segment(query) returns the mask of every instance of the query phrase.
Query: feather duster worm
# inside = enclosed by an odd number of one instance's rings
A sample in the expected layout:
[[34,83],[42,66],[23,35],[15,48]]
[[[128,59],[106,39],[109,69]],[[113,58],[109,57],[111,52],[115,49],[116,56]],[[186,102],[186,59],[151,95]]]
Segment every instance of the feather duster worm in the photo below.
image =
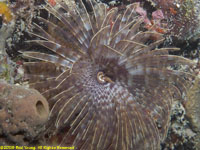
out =
[[79,1],[80,9],[76,7],[72,10],[64,2],[56,1],[57,8],[49,4],[44,8],[50,12],[56,19],[51,20],[42,18],[38,18],[48,26],[48,30],[44,30],[41,26],[33,23],[33,27],[38,31],[30,33],[40,38],[28,42],[35,42],[49,49],[53,53],[33,51],[35,52],[26,51],[22,53],[25,57],[36,59],[41,61],[28,62],[23,65],[26,71],[26,78],[28,78],[31,86],[40,91],[48,100],[51,110],[45,133],[49,143],[52,144],[50,139],[56,138],[55,144],[63,146],[73,146],[77,149],[90,150],[127,150],[133,149],[144,150],[159,150],[161,142],[165,139],[169,124],[171,106],[174,94],[179,91],[180,95],[190,86],[190,82],[186,79],[194,76],[192,74],[171,69],[170,66],[175,65],[181,65],[194,66],[193,62],[185,58],[168,54],[169,51],[179,50],[176,48],[156,48],[163,40],[162,34],[149,30],[144,32],[141,28],[144,18],[138,15],[135,10],[140,5],[137,3],[129,4],[124,11],[119,13],[118,8],[108,9],[106,5],[102,3],[98,3],[88,0],[88,7],[89,5],[93,13],[88,13],[83,1]]

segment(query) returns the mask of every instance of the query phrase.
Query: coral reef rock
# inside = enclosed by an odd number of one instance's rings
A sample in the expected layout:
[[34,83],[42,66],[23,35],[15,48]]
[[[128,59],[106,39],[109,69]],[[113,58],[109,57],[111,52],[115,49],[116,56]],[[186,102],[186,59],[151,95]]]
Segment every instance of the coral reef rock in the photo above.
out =
[[194,87],[189,90],[188,95],[189,100],[187,101],[186,106],[186,115],[190,122],[190,124],[192,128],[196,134],[195,139],[194,137],[195,148],[199,150],[200,148],[200,108],[199,110],[200,106],[200,81],[198,78],[195,82]]
[[200,131],[200,123],[199,125],[200,119],[200,108],[199,110],[200,106],[200,80],[196,80],[194,87],[190,90],[189,90],[188,94],[189,100],[186,104],[186,111],[187,116],[189,119],[194,130],[196,131]]

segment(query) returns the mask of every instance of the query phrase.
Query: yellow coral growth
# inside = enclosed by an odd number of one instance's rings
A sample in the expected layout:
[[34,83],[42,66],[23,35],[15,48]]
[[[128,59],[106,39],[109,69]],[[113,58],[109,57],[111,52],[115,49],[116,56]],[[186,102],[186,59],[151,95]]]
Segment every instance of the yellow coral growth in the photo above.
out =
[[3,16],[4,21],[7,22],[11,21],[12,17],[11,12],[7,5],[3,2],[0,2],[0,16]]

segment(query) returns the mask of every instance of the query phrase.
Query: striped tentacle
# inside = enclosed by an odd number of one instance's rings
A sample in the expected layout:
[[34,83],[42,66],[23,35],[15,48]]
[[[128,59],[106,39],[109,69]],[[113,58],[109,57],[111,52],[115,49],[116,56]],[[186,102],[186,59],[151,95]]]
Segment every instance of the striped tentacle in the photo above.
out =
[[[164,38],[162,38],[162,34],[160,34],[153,32],[141,32],[137,34],[132,38],[134,39],[130,40],[126,40],[125,42],[129,42],[128,47],[125,47],[124,51],[123,49],[124,56],[125,58],[134,57],[141,56],[139,55],[144,54],[148,52],[149,52],[154,49],[160,44],[164,41]],[[153,42],[149,44],[146,43],[149,42],[151,38],[151,36],[156,36],[158,37],[154,40],[152,40]]]
[[[146,107],[145,110],[149,111],[151,117],[159,131],[160,140],[162,141],[165,139],[167,132],[168,126],[169,128],[169,123],[170,117],[171,107],[173,99],[172,91],[168,89],[166,90],[161,90],[161,88],[156,88],[152,90],[155,92],[147,91],[145,92],[145,96],[147,96],[147,100],[145,101],[144,102],[144,107]],[[154,109],[153,110],[153,111],[150,110]]]
[[[193,79],[196,77],[192,74],[179,71],[171,70],[170,70],[162,68],[147,68],[133,69],[129,68],[129,71],[130,75],[128,75],[127,79],[123,79],[126,77],[121,76],[120,81],[125,80],[125,83],[126,81],[130,88],[137,87],[141,90],[144,86],[145,84],[145,88],[149,89],[147,88],[153,89],[159,87],[162,89],[164,87],[170,87],[172,93],[177,93],[177,95],[179,99],[183,99],[182,95],[187,93],[188,86],[189,87],[190,87],[192,83],[191,82],[189,79]],[[152,95],[154,94],[153,92]],[[178,89],[178,93],[177,91]],[[179,92],[179,96],[178,94]]]
[[[116,128],[116,131],[113,137],[113,141],[110,147],[110,149],[120,149],[124,148],[128,150],[132,148],[133,147],[139,149],[156,149],[160,146],[156,144],[156,140],[159,140],[159,136],[158,131],[154,123],[150,117],[150,115],[146,113],[145,112],[141,113],[143,110],[140,105],[139,105],[134,101],[140,101],[139,97],[125,95],[122,93],[126,93],[126,92],[122,90],[117,96],[121,97],[122,101],[120,103],[116,103],[116,108],[115,112],[117,117],[117,123],[115,124]],[[154,137],[153,141],[152,139],[152,144],[150,144],[140,139],[147,139],[151,137]],[[127,121],[131,123],[128,130],[127,128],[126,130],[125,122],[127,125]],[[140,144],[143,143],[143,145]]]
[[112,31],[112,39],[109,45],[114,48],[117,48],[118,50],[122,50],[124,46],[124,45],[119,43],[121,42],[119,41],[129,39],[130,35],[130,33],[135,34],[135,32],[133,32],[138,30],[137,26],[138,27],[139,27],[143,20],[141,17],[141,19],[137,19],[139,18],[137,17],[132,18],[130,15],[132,15],[133,12],[132,11],[136,9],[134,8],[138,5],[134,3],[134,4],[129,5],[123,14],[120,14],[114,22],[113,27],[111,33]]
[[[75,9],[74,11],[70,10],[66,4],[64,3],[58,2],[58,3],[61,7],[62,8],[67,12],[69,13],[66,16],[66,22],[70,17],[71,21],[69,23],[68,21],[69,27],[69,29],[74,28],[78,28],[74,30],[76,31],[76,32],[71,34],[76,38],[78,38],[75,33],[79,34],[78,33],[82,36],[78,37],[79,38],[81,39],[77,41],[83,41],[81,42],[80,42],[79,46],[80,48],[83,44],[85,46],[84,51],[86,52],[89,46],[89,42],[92,36],[93,35],[91,26],[88,23],[86,19],[85,21],[85,19],[80,12],[77,7],[73,8]],[[71,32],[70,30],[69,32]],[[84,43],[82,42],[84,41]],[[70,16],[67,16],[68,15]]]
[[[66,76],[70,76],[69,75],[70,70],[69,69],[67,70],[63,71],[65,72],[60,72],[60,74],[55,76],[56,77],[46,78],[44,81],[40,80],[40,82],[36,82],[35,80],[35,82],[30,84],[30,87],[37,89],[39,92],[44,93],[50,89],[52,89],[56,87],[58,85],[59,85],[60,82],[66,78]],[[55,73],[53,69],[51,73]]]
[[72,63],[69,61],[61,57],[58,57],[60,56],[53,54],[55,55],[44,53],[38,52],[34,52],[26,51],[28,52],[23,52],[23,56],[26,57],[35,59],[43,61],[52,63],[62,66],[64,68],[72,68]]
[[[72,43],[71,41],[77,40],[73,37],[70,37],[68,33],[59,26],[43,18],[39,17],[38,18],[38,19],[46,24],[51,30],[52,31],[47,32],[39,26],[36,24],[34,24],[34,28],[39,32],[35,33],[30,33],[40,38],[45,39],[43,40],[37,40],[25,41],[28,42],[35,42],[45,47],[59,55],[64,58],[67,59],[72,62],[76,61],[79,57],[85,53],[77,46],[70,44]],[[59,38],[62,36],[67,37],[65,38]],[[52,34],[52,32],[54,33],[56,34]]]
[[[71,18],[72,20],[71,19],[70,21],[70,17],[66,17],[66,16],[62,14],[64,13],[59,13],[60,11],[59,9],[57,10],[50,5],[48,6],[50,7],[45,7],[47,10],[48,11],[54,15],[60,22],[60,23],[64,24],[62,26],[63,29],[68,29],[66,30],[70,32],[68,34],[72,37],[78,40],[78,43],[77,41],[73,44],[77,43],[79,47],[83,47],[80,45],[84,45],[85,47],[84,51],[85,50],[87,51],[88,46],[87,44],[87,40],[89,39],[85,39],[83,32],[81,28],[77,22],[73,21],[73,19],[75,19],[76,18]],[[62,32],[58,33],[62,35]],[[55,34],[57,33],[55,32],[54,32]]]
[[[73,99],[76,98],[72,96],[76,95],[76,91],[77,92],[74,86],[71,86],[57,94],[56,92],[49,100],[49,102],[51,109],[49,116],[49,122],[47,122],[46,127],[45,133],[49,134],[48,133],[54,134],[59,130],[63,128],[60,125],[58,129],[55,122],[57,118],[58,120],[58,115],[59,111],[61,111],[63,107],[63,105],[69,101],[71,100],[69,99]],[[69,126],[67,125],[65,126],[69,128]],[[55,91],[50,91],[53,92]],[[67,128],[66,130],[68,130]]]
[[[67,76],[66,75],[65,79],[64,79],[61,81],[59,81],[59,84],[55,87],[47,90],[42,93],[47,99],[48,99],[58,94],[66,89],[66,88],[71,87],[72,87],[74,83],[73,84],[74,79],[71,74]],[[51,101],[48,102],[51,103]]]
[[83,2],[83,0],[80,0],[79,4],[82,9],[81,8],[81,13],[86,16],[84,16],[84,17],[86,21],[90,25],[93,32],[93,36],[94,35],[101,29],[104,22],[105,18],[107,14],[107,8],[106,4],[100,3],[98,3],[92,0],[88,0],[87,4],[91,10],[91,15],[90,13],[86,8],[86,7]]
[[46,62],[26,62],[23,64],[25,73],[24,80],[29,80],[30,84],[31,83],[39,81],[44,81],[48,78],[54,78],[59,75],[62,71],[62,68],[52,63]]
[[[81,46],[81,44],[77,45],[71,44],[74,42],[78,43],[76,38],[69,34],[71,32],[67,32],[62,26],[57,25],[54,23],[50,21],[40,17],[38,17],[38,19],[46,24],[49,28],[49,30],[46,36],[42,38],[45,38],[43,39],[49,38],[46,40],[33,40],[31,41],[36,42],[46,47],[50,50],[54,52],[67,59],[71,59],[76,60],[82,55],[84,55],[84,52],[77,46]],[[37,25],[35,25],[35,30],[36,28],[38,30],[38,34],[33,34],[41,38],[44,34],[41,33],[46,32]],[[48,36],[50,33],[51,37]],[[65,37],[63,38],[60,37]],[[40,35],[41,34],[43,35]],[[85,48],[86,50],[86,47]]]
[[[105,7],[106,7],[104,3],[104,7],[102,6],[104,9],[100,11],[103,12],[105,16],[104,15],[98,24],[99,30],[96,32],[91,40],[90,45],[90,53],[88,54],[92,55],[92,58],[99,58],[97,57],[102,56],[107,57],[105,56],[109,55],[109,52],[105,46],[105,45],[107,46],[109,42],[110,36],[111,38],[110,32],[111,34],[111,25],[113,17],[117,14],[117,10],[118,9],[114,8],[109,11],[107,11]],[[112,50],[111,52],[113,53]]]

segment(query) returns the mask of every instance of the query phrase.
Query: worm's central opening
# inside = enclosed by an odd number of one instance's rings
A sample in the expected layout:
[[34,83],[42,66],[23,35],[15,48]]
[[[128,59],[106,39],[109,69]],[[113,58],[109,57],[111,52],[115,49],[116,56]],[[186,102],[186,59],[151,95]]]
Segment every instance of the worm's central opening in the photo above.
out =
[[113,83],[113,81],[107,76],[102,72],[101,71],[97,73],[97,81],[102,84],[107,83]]

